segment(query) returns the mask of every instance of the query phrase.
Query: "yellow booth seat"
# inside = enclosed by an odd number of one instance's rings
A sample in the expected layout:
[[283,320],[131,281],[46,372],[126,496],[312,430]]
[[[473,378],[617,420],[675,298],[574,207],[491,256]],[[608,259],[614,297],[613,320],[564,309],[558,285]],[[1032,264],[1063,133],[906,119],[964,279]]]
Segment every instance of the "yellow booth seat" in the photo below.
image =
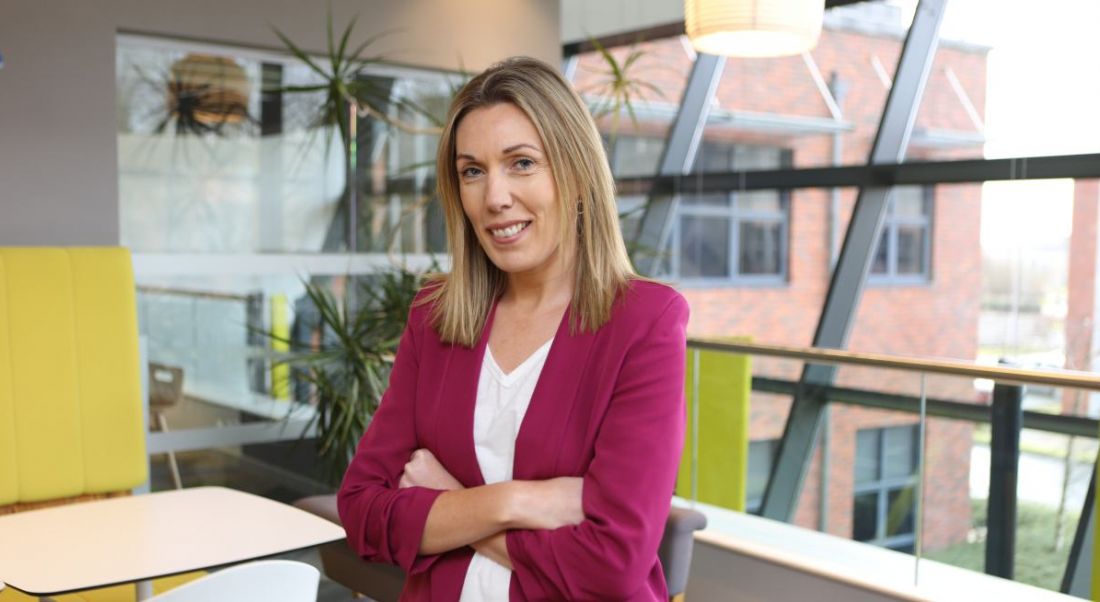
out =
[[[41,506],[123,494],[148,480],[141,392],[135,291],[129,251],[121,248],[0,248],[0,515]],[[60,600],[133,600],[134,587],[121,587],[56,597]],[[0,593],[0,602],[24,599],[10,585]]]

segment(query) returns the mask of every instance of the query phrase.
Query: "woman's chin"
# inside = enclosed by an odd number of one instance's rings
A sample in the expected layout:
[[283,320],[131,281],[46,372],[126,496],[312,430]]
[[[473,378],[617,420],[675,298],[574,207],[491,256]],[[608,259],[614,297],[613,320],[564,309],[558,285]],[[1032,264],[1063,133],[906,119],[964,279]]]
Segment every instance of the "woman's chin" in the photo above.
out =
[[495,261],[494,263],[498,269],[505,273],[510,275],[517,274],[529,271],[535,267],[527,262],[519,262],[512,260],[505,261]]
[[503,272],[510,275],[520,274],[532,271],[538,268],[541,263],[526,257],[516,256],[520,254],[495,254],[496,256],[490,256],[490,259],[497,268]]

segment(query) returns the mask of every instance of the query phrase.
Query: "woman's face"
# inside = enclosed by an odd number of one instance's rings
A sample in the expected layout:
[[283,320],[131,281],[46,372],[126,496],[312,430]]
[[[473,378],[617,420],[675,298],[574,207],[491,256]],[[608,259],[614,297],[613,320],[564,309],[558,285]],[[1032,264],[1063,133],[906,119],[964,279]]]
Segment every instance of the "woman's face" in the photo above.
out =
[[459,123],[456,133],[456,164],[463,209],[477,236],[482,248],[497,267],[510,275],[552,275],[562,268],[561,225],[557,189],[543,144],[534,125],[522,110],[509,102],[472,110]]

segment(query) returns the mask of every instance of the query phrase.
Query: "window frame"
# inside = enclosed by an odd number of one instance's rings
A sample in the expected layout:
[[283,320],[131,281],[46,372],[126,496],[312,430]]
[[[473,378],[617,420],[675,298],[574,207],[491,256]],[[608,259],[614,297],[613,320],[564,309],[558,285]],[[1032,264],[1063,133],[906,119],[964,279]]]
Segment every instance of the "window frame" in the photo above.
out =
[[[935,185],[921,185],[922,217],[897,216],[893,189],[887,201],[887,211],[879,238],[871,254],[872,263],[868,270],[868,284],[883,286],[895,285],[906,286],[916,286],[930,284],[933,278],[932,253],[935,200]],[[923,234],[922,247],[922,272],[918,274],[898,274],[898,232],[900,226],[921,226]],[[874,257],[877,256],[882,234],[886,235],[887,250],[886,273],[873,272]]]
[[[861,543],[879,546],[901,551],[914,545],[916,540],[916,514],[918,505],[915,500],[911,510],[913,514],[913,533],[885,536],[885,530],[889,513],[889,496],[891,492],[909,487],[916,488],[919,480],[920,471],[919,444],[920,431],[918,423],[859,429],[854,440],[858,442],[858,432],[874,431],[876,435],[876,479],[859,483],[854,472],[858,464],[858,444],[853,456],[852,527],[850,536]],[[904,477],[883,477],[886,462],[886,449],[885,442],[887,430],[908,429],[912,437],[911,457],[912,473]],[[875,535],[872,539],[860,541],[855,539],[855,500],[862,495],[876,494],[876,512]]]
[[[766,287],[785,286],[789,283],[790,243],[790,227],[792,215],[790,190],[778,190],[780,209],[776,212],[742,211],[739,201],[740,191],[727,192],[728,205],[723,207],[686,205],[682,199],[678,202],[667,254],[668,278],[674,280],[685,288],[725,286],[757,286]],[[685,215],[693,217],[718,217],[729,220],[727,258],[730,273],[724,276],[682,276],[681,236],[682,219]],[[740,267],[742,254],[741,239],[741,223],[778,223],[780,227],[779,258],[779,274],[741,274]],[[790,168],[793,162],[793,150],[788,148],[765,145],[740,145],[745,146],[760,146],[780,151],[780,168]],[[732,156],[735,152],[736,143],[732,143],[728,150]],[[705,172],[696,175],[705,178]]]
[[757,453],[766,452],[767,459],[766,464],[765,491],[770,474],[774,466],[779,446],[781,442],[781,438],[749,440],[748,457],[746,465],[745,502],[744,511],[749,514],[759,515],[763,505],[764,491],[757,497],[749,497],[748,480],[752,464],[753,448],[757,448]]

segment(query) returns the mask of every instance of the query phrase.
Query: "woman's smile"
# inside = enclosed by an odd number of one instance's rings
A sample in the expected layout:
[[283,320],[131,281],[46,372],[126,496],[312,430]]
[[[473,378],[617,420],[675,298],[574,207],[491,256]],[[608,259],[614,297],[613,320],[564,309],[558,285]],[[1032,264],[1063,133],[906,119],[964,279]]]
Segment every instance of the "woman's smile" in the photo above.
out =
[[503,224],[493,225],[488,228],[495,242],[499,244],[511,244],[521,239],[523,234],[526,232],[532,221],[517,220]]

